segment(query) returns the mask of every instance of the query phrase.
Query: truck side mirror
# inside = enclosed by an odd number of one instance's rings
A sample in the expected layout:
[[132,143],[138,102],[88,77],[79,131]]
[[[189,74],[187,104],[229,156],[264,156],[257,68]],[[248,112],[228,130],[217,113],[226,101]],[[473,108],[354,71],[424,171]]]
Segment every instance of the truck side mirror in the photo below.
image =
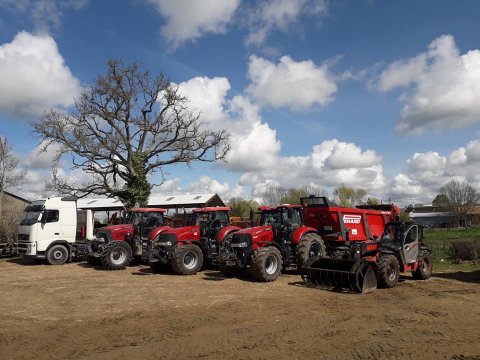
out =
[[42,214],[41,220],[39,221],[43,224],[46,224],[47,222],[47,213],[45,210]]

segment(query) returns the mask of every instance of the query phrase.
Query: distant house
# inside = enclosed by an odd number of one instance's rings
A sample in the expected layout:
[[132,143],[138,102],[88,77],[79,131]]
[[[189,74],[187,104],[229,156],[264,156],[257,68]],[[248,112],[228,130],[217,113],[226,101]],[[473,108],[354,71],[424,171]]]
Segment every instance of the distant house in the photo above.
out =
[[[412,219],[419,224],[433,228],[448,228],[457,226],[456,220],[454,214],[441,207],[431,204],[426,205],[415,205],[413,211],[409,214]],[[480,205],[476,205],[473,210],[472,214],[467,221],[467,226],[475,225],[480,223]]]

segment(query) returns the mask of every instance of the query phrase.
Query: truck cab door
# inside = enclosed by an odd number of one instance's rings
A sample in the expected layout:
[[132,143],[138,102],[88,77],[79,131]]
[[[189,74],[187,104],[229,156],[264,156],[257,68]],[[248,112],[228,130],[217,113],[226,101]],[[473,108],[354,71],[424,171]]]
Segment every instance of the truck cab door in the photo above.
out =
[[407,230],[404,235],[402,250],[406,265],[407,264],[411,264],[416,262],[418,257],[419,247],[419,237],[420,235],[419,230],[420,230],[418,225],[411,225]]

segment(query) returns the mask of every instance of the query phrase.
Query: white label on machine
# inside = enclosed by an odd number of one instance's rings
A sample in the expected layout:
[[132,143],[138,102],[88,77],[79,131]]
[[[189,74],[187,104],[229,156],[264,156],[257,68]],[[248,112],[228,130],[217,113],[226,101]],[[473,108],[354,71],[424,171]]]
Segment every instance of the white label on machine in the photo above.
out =
[[360,224],[361,220],[361,216],[359,215],[344,215],[343,218],[343,222],[346,224]]
[[351,234],[353,235],[357,235],[358,234],[357,229],[351,229]]

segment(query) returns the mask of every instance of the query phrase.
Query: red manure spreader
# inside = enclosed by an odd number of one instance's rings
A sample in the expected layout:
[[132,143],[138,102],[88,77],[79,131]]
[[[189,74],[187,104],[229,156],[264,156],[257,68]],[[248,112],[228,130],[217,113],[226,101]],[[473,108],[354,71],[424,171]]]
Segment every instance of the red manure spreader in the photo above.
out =
[[412,272],[414,279],[426,279],[430,277],[432,271],[431,252],[423,243],[423,231],[420,225],[410,222],[399,222],[399,209],[394,205],[384,205],[360,206],[356,208],[346,208],[333,206],[325,197],[310,197],[301,199],[306,224],[318,229],[326,247],[326,256],[315,256],[306,261],[302,269],[302,279],[317,285],[338,288],[346,288],[356,292],[367,293],[378,287],[394,287],[398,282],[401,272]]

